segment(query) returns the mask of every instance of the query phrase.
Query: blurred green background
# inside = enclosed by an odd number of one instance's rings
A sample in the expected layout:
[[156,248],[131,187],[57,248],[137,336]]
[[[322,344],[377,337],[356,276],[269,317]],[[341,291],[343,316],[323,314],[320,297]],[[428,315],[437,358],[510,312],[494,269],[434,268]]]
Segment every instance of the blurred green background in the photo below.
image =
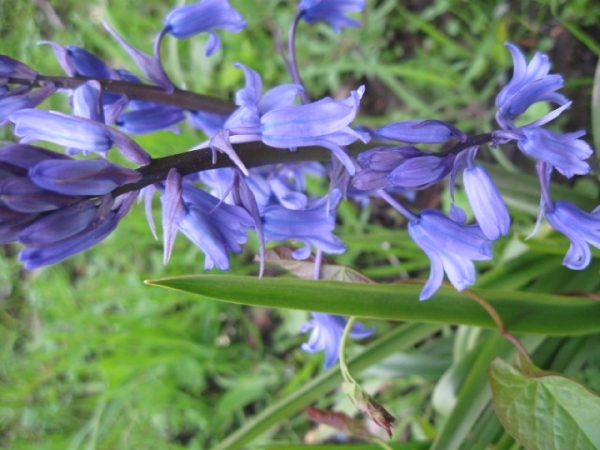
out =
[[[0,254],[0,447],[18,449],[141,449],[210,448],[271,402],[299,387],[321,370],[322,357],[302,353],[298,347],[306,338],[297,333],[305,313],[263,310],[207,301],[199,302],[183,294],[144,286],[143,279],[202,272],[204,256],[180,235],[168,266],[162,264],[162,242],[154,240],[139,205],[105,242],[58,265],[31,272],[24,271],[16,260],[18,245],[2,246]],[[550,52],[555,70],[566,75],[566,94],[577,101],[575,111],[553,125],[566,131],[592,127],[591,93],[600,44],[600,4],[594,0],[550,1],[368,0],[361,29],[347,29],[336,35],[325,24],[299,25],[298,58],[303,78],[312,97],[345,96],[348,90],[366,83],[361,122],[370,125],[411,118],[445,119],[472,133],[488,131],[493,119],[493,97],[510,75],[511,58],[502,43],[510,39],[530,54],[535,50]],[[27,1],[0,0],[0,52],[23,61],[43,74],[62,74],[49,46],[36,45],[41,39],[82,46],[104,58],[112,66],[134,69],[125,52],[114,43],[101,25],[106,20],[133,44],[148,52],[167,12],[179,3],[154,0]],[[163,46],[165,66],[177,86],[229,99],[243,84],[243,73],[230,64],[239,61],[261,72],[266,89],[289,80],[273,40],[280,30],[285,37],[297,2],[273,0],[230,0],[248,21],[248,30],[236,36],[220,32],[224,48],[211,59],[203,57],[204,35],[184,41],[167,38]],[[486,153],[482,156],[523,180],[517,188],[509,175],[497,180],[513,210],[515,233],[498,244],[500,263],[490,263],[482,282],[489,286],[531,287],[546,292],[565,279],[591,290],[598,289],[598,260],[576,280],[559,266],[568,242],[543,229],[541,235],[551,240],[522,241],[532,227],[539,196],[530,163],[511,151]],[[376,202],[362,212],[354,204],[341,207],[339,233],[350,249],[335,261],[357,267],[376,280],[398,280],[428,266],[427,258],[408,240],[399,217]],[[387,409],[407,412],[401,425],[415,436],[429,440],[435,433],[431,408],[426,406],[436,379],[450,363],[454,330],[449,327],[438,338],[428,376],[410,374],[388,386],[383,393]],[[136,138],[154,157],[184,151],[204,138],[185,124],[180,135],[164,132]],[[283,422],[258,442],[303,442],[312,426],[303,414]],[[561,192],[585,206],[597,204],[596,181],[586,181]],[[255,244],[250,242],[243,254],[232,257],[233,273],[256,275]],[[419,195],[418,206],[448,205],[447,194],[438,187]],[[399,368],[389,363],[371,371],[371,387],[379,389]],[[596,390],[600,389],[600,368],[589,365],[577,374]],[[64,109],[67,97],[58,95],[47,102],[47,108]],[[348,405],[338,392],[319,405]],[[310,190],[321,193],[327,187],[315,179]],[[395,324],[377,323],[380,334]],[[307,436],[331,436],[322,430]],[[7,127],[0,138],[11,139]],[[368,224],[371,214],[378,225]],[[510,260],[519,253],[524,259]]]

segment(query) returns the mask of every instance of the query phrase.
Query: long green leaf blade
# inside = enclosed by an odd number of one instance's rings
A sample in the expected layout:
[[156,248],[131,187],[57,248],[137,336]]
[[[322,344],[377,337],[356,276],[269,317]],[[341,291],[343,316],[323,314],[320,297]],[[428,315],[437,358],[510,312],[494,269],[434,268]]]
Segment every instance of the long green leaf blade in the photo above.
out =
[[[359,284],[328,281],[314,281],[289,278],[260,278],[228,275],[195,275],[146,281],[147,284],[166,287],[200,295],[205,298],[257,306],[294,309],[390,320],[460,324],[496,328],[490,316],[471,298],[450,288],[442,287],[431,300],[423,302],[417,301],[422,286],[414,284]],[[496,309],[508,330],[512,332],[554,335],[579,335],[600,331],[600,302],[584,297],[550,295],[517,291],[487,290],[472,290]]]

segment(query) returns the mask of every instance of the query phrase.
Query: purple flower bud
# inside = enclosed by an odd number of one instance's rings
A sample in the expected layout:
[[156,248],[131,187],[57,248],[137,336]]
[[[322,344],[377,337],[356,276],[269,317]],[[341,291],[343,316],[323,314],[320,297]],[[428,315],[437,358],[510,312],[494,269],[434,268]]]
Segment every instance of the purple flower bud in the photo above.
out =
[[[119,222],[128,212],[137,193],[132,192],[113,199],[110,195],[102,197],[95,203],[96,209],[95,216],[91,222],[87,222],[87,209],[84,216],[78,217],[82,211],[75,208],[69,209],[72,214],[70,219],[79,223],[69,225],[68,237],[58,241],[52,241],[50,236],[65,237],[56,229],[61,223],[65,224],[69,219],[66,214],[54,219],[48,218],[46,223],[49,227],[47,236],[39,239],[47,241],[47,245],[38,246],[26,248],[20,252],[19,259],[27,270],[32,270],[47,265],[53,264],[77,253],[84,251],[102,241],[115,229]],[[74,234],[71,233],[78,228],[82,228],[87,223],[87,225],[84,229]],[[28,231],[25,236],[32,236]]]
[[417,190],[424,189],[444,179],[451,171],[453,167],[455,157],[453,154],[441,155],[423,153],[419,156],[410,158],[405,161],[392,170],[387,177],[387,181],[391,186]]
[[187,38],[200,33],[206,32],[210,33],[209,40],[206,46],[205,51],[206,56],[210,56],[220,48],[220,39],[213,29],[223,29],[235,33],[242,31],[246,26],[246,22],[242,16],[231,6],[227,0],[205,0],[195,4],[176,7],[166,16],[164,26],[164,32],[169,34],[179,39]]
[[97,56],[80,47],[72,46],[68,46],[64,47],[52,41],[42,41],[39,43],[51,45],[58,60],[60,65],[67,75],[72,77],[77,75],[103,79],[109,79],[113,78],[113,73],[107,65]]
[[[72,159],[69,157],[44,148],[22,144],[10,144],[0,148],[0,162],[4,162],[23,169],[28,169],[34,166],[38,163],[50,159],[59,160],[63,161]],[[25,176],[25,171],[22,175]]]
[[321,20],[327,22],[337,34],[343,27],[360,27],[360,22],[344,15],[349,12],[361,12],[364,8],[365,4],[365,0],[302,0],[297,8],[300,13],[300,17],[308,23],[312,23]]
[[32,80],[34,80],[38,74],[33,70],[26,65],[14,59],[4,55],[0,55],[0,77],[4,77],[8,78],[12,77],[17,78]]
[[391,123],[380,128],[374,132],[374,136],[383,139],[387,139],[395,141],[413,144],[439,144],[444,143],[453,138],[463,142],[467,141],[467,135],[463,132],[450,124],[439,120],[428,120],[417,119]]
[[109,127],[104,124],[83,118],[55,112],[51,112],[32,109],[24,109],[11,115],[10,120],[16,124],[14,133],[22,138],[21,143],[27,143],[39,140],[48,141],[59,145],[94,152],[104,157],[114,144],[126,158],[138,164],[148,164],[151,158],[137,143],[118,131]]
[[0,181],[0,194],[3,204],[14,211],[25,213],[35,213],[55,210],[66,206],[78,200],[79,196],[67,196],[52,192],[47,191],[31,182],[28,178],[14,177]]
[[175,125],[185,119],[184,111],[179,107],[168,105],[156,104],[149,108],[127,111],[120,114],[116,121],[116,125],[125,133],[130,134],[144,134],[162,130],[171,130],[178,133],[179,129]]
[[436,210],[424,210],[416,219],[409,222],[408,228],[409,234],[418,246],[422,248],[429,258],[431,263],[431,274],[420,296],[420,300],[425,300],[431,297],[441,285],[445,271],[451,283],[460,291],[471,285],[475,282],[476,274],[472,260],[487,260],[492,258],[492,249],[491,242],[486,238],[478,225],[472,225],[466,226],[461,223],[465,212],[453,206],[455,216],[458,221],[448,217]]
[[[341,339],[348,320],[347,318],[341,316],[329,314],[311,312],[313,319],[304,323],[301,327],[301,332],[305,333],[312,329],[310,340],[302,345],[302,349],[307,352],[313,353],[325,351],[325,357],[324,368],[328,369],[336,363],[339,357]],[[357,339],[362,339],[371,336],[375,330],[374,328],[367,328],[360,322],[356,322],[353,326],[350,332],[350,337]]]
[[357,161],[364,168],[357,173],[352,181],[352,185],[357,189],[368,191],[389,188],[388,176],[395,168],[409,159],[422,156],[423,152],[414,147],[405,146],[403,147],[377,147],[361,153],[358,156]]
[[95,202],[86,199],[41,217],[21,231],[18,239],[20,243],[29,246],[44,246],[62,241],[83,231],[89,226],[96,217],[98,208]]
[[510,217],[503,199],[489,175],[484,167],[475,165],[466,169],[463,173],[463,180],[465,189],[470,205],[483,233],[488,239],[493,240],[498,239],[500,235],[507,235],[510,225]]
[[139,181],[142,176],[139,172],[123,167],[102,159],[94,159],[90,160],[48,160],[40,162],[29,170],[29,177],[36,185],[46,190],[66,195],[103,195],[109,193],[119,186]]

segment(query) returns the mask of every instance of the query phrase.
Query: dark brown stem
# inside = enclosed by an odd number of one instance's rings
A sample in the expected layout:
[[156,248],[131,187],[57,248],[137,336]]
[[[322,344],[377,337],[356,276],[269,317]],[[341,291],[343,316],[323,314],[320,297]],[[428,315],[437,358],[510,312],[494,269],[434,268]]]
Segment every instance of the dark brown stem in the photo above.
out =
[[467,138],[466,142],[459,142],[454,145],[449,149],[443,152],[443,153],[447,154],[451,153],[455,155],[466,149],[470,147],[483,145],[492,141],[492,133],[485,133],[478,135],[472,136]]
[[511,333],[507,330],[500,316],[494,308],[484,299],[472,291],[467,289],[463,292],[469,297],[475,301],[486,310],[495,323],[502,337],[506,339],[513,344],[521,355],[531,363],[532,361],[530,356],[525,348],[519,340]]
[[[235,167],[234,163],[224,154],[218,152],[216,163],[212,165],[212,153],[210,149],[202,149],[172,155],[161,158],[153,159],[151,163],[138,169],[143,177],[139,182],[127,184],[119,187],[112,193],[115,197],[124,193],[141,189],[149,185],[165,180],[170,169],[175,167],[182,176],[206,170],[227,167]],[[281,149],[270,147],[260,142],[251,142],[253,143],[238,144],[234,146],[237,153],[240,158],[248,168],[266,165],[302,161],[319,161],[326,162],[331,160],[331,152],[327,149],[320,147],[303,147],[293,152],[286,149]]]
[[176,89],[172,92],[168,92],[157,86],[131,82],[121,80],[103,79],[79,76],[72,77],[39,75],[33,80],[18,78],[9,78],[7,82],[14,84],[41,87],[52,84],[61,89],[74,89],[88,81],[94,80],[100,83],[102,90],[107,93],[125,94],[130,99],[153,101],[158,103],[171,105],[194,111],[198,110],[227,116],[235,110],[236,106],[229,101],[184,90]]

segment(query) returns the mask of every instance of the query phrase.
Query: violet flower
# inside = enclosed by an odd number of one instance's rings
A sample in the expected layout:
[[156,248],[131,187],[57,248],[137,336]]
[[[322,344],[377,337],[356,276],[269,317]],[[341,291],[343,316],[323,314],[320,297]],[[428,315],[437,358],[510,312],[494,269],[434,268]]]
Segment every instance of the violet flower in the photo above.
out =
[[194,4],[179,6],[170,11],[165,19],[164,26],[155,44],[155,48],[160,47],[160,42],[165,33],[180,39],[188,38],[197,34],[205,32],[209,32],[209,38],[205,48],[205,52],[206,56],[210,56],[220,48],[220,37],[212,30],[217,29],[222,29],[234,33],[238,33],[246,27],[246,22],[239,12],[232,7],[227,0],[205,0]]
[[345,27],[360,27],[360,22],[345,15],[350,12],[361,12],[364,8],[365,4],[365,0],[302,0],[298,7],[299,17],[308,23],[313,23],[317,21],[325,21],[331,26],[336,33]]
[[[458,156],[454,170],[458,170],[456,166],[461,166],[462,161],[466,160],[466,167],[463,173],[463,181],[468,200],[475,217],[484,235],[491,240],[496,240],[502,235],[506,235],[510,227],[510,217],[505,203],[496,186],[485,168],[482,166],[475,164],[474,159],[479,147],[475,146],[467,149]],[[453,197],[453,181],[451,184],[451,194]]]
[[449,218],[437,210],[425,210],[408,224],[409,234],[418,246],[422,248],[429,258],[431,263],[431,271],[430,276],[421,293],[420,300],[425,300],[431,297],[441,285],[445,271],[449,280],[457,290],[461,291],[475,282],[476,274],[472,260],[487,260],[492,258],[492,243],[487,239],[478,225],[463,225],[467,215],[461,210],[453,205]]
[[416,119],[390,123],[376,130],[373,134],[377,138],[412,144],[438,144],[445,143],[453,137],[461,142],[465,142],[467,138],[466,134],[449,123],[437,120],[432,120]]
[[545,214],[549,223],[553,228],[567,236],[571,241],[569,249],[562,264],[571,269],[578,270],[584,269],[590,264],[591,258],[591,253],[589,245],[600,248],[600,207],[596,208],[590,213],[583,211],[569,201],[555,201],[545,209]]
[[504,45],[509,49],[513,58],[514,69],[512,79],[499,93],[496,98],[496,104],[498,108],[496,119],[499,125],[504,129],[512,129],[516,128],[512,120],[525,112],[532,104],[543,101],[550,101],[564,106],[568,101],[565,96],[555,91],[563,87],[564,82],[562,76],[555,74],[549,74],[550,63],[548,55],[537,52],[528,65],[523,54],[514,44],[508,42]]
[[55,263],[95,245],[111,233],[129,209],[137,193],[132,192],[113,198],[112,189],[140,179],[140,173],[103,160],[74,160],[64,155],[34,146],[19,144],[11,144],[0,149],[0,165],[2,172],[0,179],[0,243],[18,242],[26,246],[19,256],[26,269],[33,269]]
[[104,124],[90,120],[57,112],[31,109],[23,109],[11,115],[10,120],[15,123],[14,133],[22,138],[21,143],[28,143],[41,140],[50,142],[67,147],[94,152],[104,157],[113,145],[117,147],[126,158],[137,164],[145,165],[149,163],[152,158],[137,143],[122,133]]
[[240,245],[247,241],[247,230],[254,227],[254,222],[246,210],[241,207],[224,203],[206,192],[182,180],[176,170],[172,168],[167,178],[162,198],[163,206],[163,225],[165,229],[165,261],[168,260],[177,230],[184,234],[205,253],[205,270],[209,270],[215,266],[221,270],[229,270],[229,252],[239,253],[242,249]]
[[310,202],[305,210],[289,209],[279,205],[266,206],[263,212],[263,228],[265,240],[278,242],[290,240],[300,241],[304,246],[292,252],[292,256],[297,259],[307,259],[311,253],[311,246],[326,253],[337,254],[344,252],[345,247],[341,240],[332,233],[335,227],[335,216],[334,211],[342,197],[338,190],[334,190],[330,194],[314,201]]
[[[301,348],[305,351],[312,353],[323,351],[325,352],[324,368],[328,369],[336,363],[339,357],[341,339],[348,320],[346,317],[329,314],[312,312],[312,320],[305,322],[301,327],[301,332],[305,333],[312,329],[312,332],[308,342],[304,343]],[[350,337],[357,339],[362,339],[371,336],[375,330],[374,328],[367,328],[360,322],[356,322],[350,332]]]

